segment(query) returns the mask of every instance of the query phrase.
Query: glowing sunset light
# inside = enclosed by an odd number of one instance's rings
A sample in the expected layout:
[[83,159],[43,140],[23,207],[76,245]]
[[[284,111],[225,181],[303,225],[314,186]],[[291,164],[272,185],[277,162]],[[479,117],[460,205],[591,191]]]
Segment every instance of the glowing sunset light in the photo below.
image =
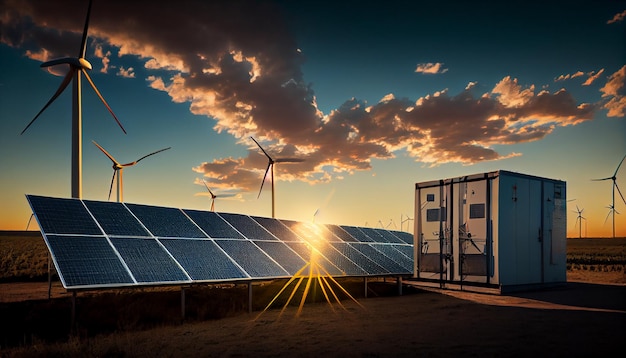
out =
[[[94,0],[89,13],[89,0],[19,1],[0,0],[0,55],[3,63],[0,83],[0,131],[0,150],[4,153],[0,165],[8,170],[1,178],[0,230],[23,230],[31,213],[24,197],[29,194],[106,200],[105,186],[110,184],[110,170],[97,164],[103,154],[95,146],[83,146],[79,130],[100,143],[113,143],[124,152],[115,155],[131,157],[157,141],[177,148],[124,181],[137,189],[125,194],[125,202],[200,209],[207,206],[204,181],[217,192],[238,193],[237,199],[220,202],[219,211],[306,221],[321,206],[316,223],[359,225],[414,212],[414,183],[499,170],[505,170],[567,181],[568,196],[568,237],[579,237],[575,206],[584,207],[589,237],[613,237],[612,222],[605,222],[612,183],[591,181],[611,174],[626,151],[626,64],[623,57],[626,27],[623,2],[603,2],[590,6],[585,2],[519,3],[514,12],[506,2],[473,3],[451,0],[427,3],[390,0],[381,12],[377,3],[356,7],[341,1],[328,7],[311,0],[247,2],[186,0],[160,2],[147,13],[145,2]],[[258,197],[267,159],[250,137],[257,138],[266,152],[279,158],[306,158],[303,162],[272,166],[275,202],[280,206],[271,214],[267,197]],[[79,103],[65,88],[76,76],[97,84],[97,92],[84,90],[79,101],[85,120],[80,122],[67,102]],[[615,193],[615,237],[626,237],[626,220],[619,220],[626,206]],[[23,136],[19,134],[51,94],[53,102]],[[37,67],[62,64],[71,70],[59,78]],[[113,108],[130,134],[124,136],[110,119]],[[617,174],[616,185],[626,187],[626,175]],[[81,176],[77,175],[80,155],[84,161]],[[329,192],[335,192],[328,204],[324,202]],[[66,130],[73,120],[76,131]]]

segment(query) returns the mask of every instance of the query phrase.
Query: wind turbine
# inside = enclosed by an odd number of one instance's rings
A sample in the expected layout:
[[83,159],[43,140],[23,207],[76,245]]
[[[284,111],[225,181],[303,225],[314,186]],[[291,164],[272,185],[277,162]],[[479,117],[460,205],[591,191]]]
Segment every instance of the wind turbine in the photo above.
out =
[[401,214],[401,224],[400,228],[401,232],[403,229],[403,225],[406,221],[407,223],[407,233],[409,230],[410,226],[411,225],[407,222],[412,221],[414,220],[407,215],[406,214],[406,219],[403,219],[403,214]]
[[579,225],[579,239],[582,238],[582,220],[587,220],[582,215],[584,208],[583,209],[579,209],[577,205],[576,207],[576,211],[578,215],[577,217],[575,226],[578,225]]
[[267,177],[268,172],[272,173],[271,174],[271,179],[272,189],[271,187],[272,195],[272,218],[275,218],[275,205],[274,182],[274,163],[286,163],[303,162],[305,159],[295,158],[277,158],[275,159],[270,156],[253,137],[250,137],[257,145],[268,159],[268,165],[264,174],[259,193],[257,198],[259,198],[265,181]]
[[207,182],[203,179],[202,180],[211,197],[211,206],[210,210],[215,212],[214,207],[215,199],[219,197],[219,198],[228,197],[233,197],[237,195],[238,194],[223,194],[217,195],[212,192],[208,186]]
[[94,141],[92,141],[113,163],[112,169],[114,170],[110,186],[109,195],[109,200],[111,195],[113,183],[117,175],[117,202],[123,202],[123,170],[124,168],[136,165],[138,162],[150,156],[166,150],[170,149],[171,147],[164,148],[146,155],[140,158],[135,161],[124,164],[121,164],[102,147]]
[[58,89],[46,104],[31,121],[21,133],[22,135],[31,125],[67,87],[72,81],[72,139],[71,192],[72,198],[82,198],[82,95],[81,90],[82,74],[86,78],[95,92],[111,114],[124,133],[126,133],[125,129],[115,115],[112,110],[95,85],[86,70],[92,70],[92,66],[85,58],[89,20],[91,9],[92,1],[90,0],[83,32],[81,45],[79,50],[78,57],[67,57],[53,60],[42,63],[40,67],[48,67],[63,64],[67,64],[70,68]]
[[[614,173],[611,177],[602,178],[598,179],[591,179],[597,181],[612,180],[612,204],[608,208],[610,209],[609,214],[610,216],[612,213],[612,228],[613,238],[615,238],[615,212],[616,214],[615,205],[615,190],[617,190],[624,203],[626,204],[626,200],[620,190],[617,184],[616,179],[617,172],[618,172],[620,167],[626,158],[626,154],[619,163]],[[608,215],[607,218],[608,220]],[[606,218],[605,221],[606,223]]]

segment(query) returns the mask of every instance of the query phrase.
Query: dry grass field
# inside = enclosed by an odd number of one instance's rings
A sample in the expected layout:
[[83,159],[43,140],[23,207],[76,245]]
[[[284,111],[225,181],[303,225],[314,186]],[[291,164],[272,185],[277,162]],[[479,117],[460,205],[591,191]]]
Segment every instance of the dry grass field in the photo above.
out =
[[438,356],[524,357],[534,355],[581,357],[615,354],[626,350],[626,275],[626,239],[568,239],[568,285],[554,289],[501,296],[420,288],[405,284],[402,296],[397,296],[396,281],[382,279],[369,282],[368,298],[364,297],[362,280],[346,279],[339,281],[357,301],[342,295],[341,303],[328,304],[317,288],[299,312],[296,301],[282,311],[284,297],[267,311],[262,310],[283,286],[285,281],[254,283],[253,288],[253,314],[248,314],[246,285],[212,285],[188,287],[185,291],[185,320],[181,320],[181,288],[173,287],[79,292],[76,299],[75,326],[71,330],[71,296],[61,286],[57,278],[53,280],[52,298],[48,301],[47,266],[47,251],[40,234],[0,233],[0,357],[149,357],[205,356],[234,357],[262,356],[283,357],[338,356],[347,357]]

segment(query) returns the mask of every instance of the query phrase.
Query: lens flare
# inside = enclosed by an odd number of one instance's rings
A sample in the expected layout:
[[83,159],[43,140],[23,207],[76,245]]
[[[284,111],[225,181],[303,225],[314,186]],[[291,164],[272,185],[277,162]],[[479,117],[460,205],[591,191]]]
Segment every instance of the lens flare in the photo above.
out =
[[283,314],[296,295],[300,287],[304,282],[304,287],[297,311],[295,316],[300,316],[307,298],[312,288],[319,286],[326,301],[334,312],[335,308],[333,303],[336,302],[342,309],[346,310],[335,290],[337,289],[362,308],[364,308],[320,263],[326,260],[320,248],[327,247],[326,243],[332,234],[322,226],[311,223],[299,223],[298,226],[293,228],[305,241],[310,250],[309,259],[304,266],[295,273],[279,291],[263,310],[255,319],[256,320],[274,304],[287,290],[295,281],[295,284],[281,310],[279,317]]

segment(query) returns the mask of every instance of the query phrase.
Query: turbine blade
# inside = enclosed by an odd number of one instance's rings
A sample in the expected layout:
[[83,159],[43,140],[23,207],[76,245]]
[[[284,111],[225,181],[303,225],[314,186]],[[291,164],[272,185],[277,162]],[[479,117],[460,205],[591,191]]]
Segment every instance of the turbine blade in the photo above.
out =
[[124,128],[108,104],[95,85],[92,80],[87,71],[83,68],[81,68],[82,73],[83,73],[94,90],[100,99],[106,107],[117,123],[124,133],[127,134],[126,130]]
[[172,148],[170,147],[166,147],[168,148],[161,149],[159,150],[146,155],[138,159],[135,163],[136,163],[150,156],[161,152]]
[[267,177],[267,175],[273,163],[269,162],[262,181],[259,193],[257,197],[257,200],[260,197],[264,183]]
[[605,178],[595,179],[590,179],[593,181],[598,181],[611,180],[612,178],[613,177],[609,177]]
[[25,128],[20,134],[21,136],[32,124],[48,107],[51,103],[55,101],[62,92],[66,89],[68,85],[71,81],[75,70],[71,69],[66,75],[61,84],[55,93],[41,110],[37,114]]
[[613,176],[614,177],[616,177],[617,173],[618,172],[620,167],[626,158],[626,155],[625,155],[620,162],[617,167]]
[[202,179],[203,182],[206,188],[210,194],[212,198],[215,198],[216,196],[210,189],[208,186],[208,185],[204,179]]
[[211,207],[211,209],[209,210],[214,211],[214,206],[215,202],[214,198],[212,198]]
[[108,199],[109,201],[111,196],[113,184],[115,177],[117,173],[117,170],[114,169],[113,174],[110,185],[109,196],[108,194]]
[[623,195],[616,182],[614,183],[617,190],[624,203],[626,204],[626,200]]
[[611,207],[609,207],[610,209],[608,214],[607,215],[603,224],[604,226],[606,223],[606,222],[614,209]]
[[89,2],[86,19],[83,32],[80,50],[79,54],[79,58],[84,58],[86,54],[86,48],[88,32],[88,28],[89,22],[92,3],[92,0],[89,1]]
[[93,140],[92,139],[92,143],[98,147],[113,163],[115,165],[120,165],[113,157],[113,156],[109,154],[106,150]]
[[287,163],[287,162],[291,163],[300,162],[304,162],[305,160],[301,158],[278,158],[274,161],[277,163]]
[[271,162],[273,162],[273,160],[269,155],[253,137],[250,137],[257,145],[265,155],[270,161]]

